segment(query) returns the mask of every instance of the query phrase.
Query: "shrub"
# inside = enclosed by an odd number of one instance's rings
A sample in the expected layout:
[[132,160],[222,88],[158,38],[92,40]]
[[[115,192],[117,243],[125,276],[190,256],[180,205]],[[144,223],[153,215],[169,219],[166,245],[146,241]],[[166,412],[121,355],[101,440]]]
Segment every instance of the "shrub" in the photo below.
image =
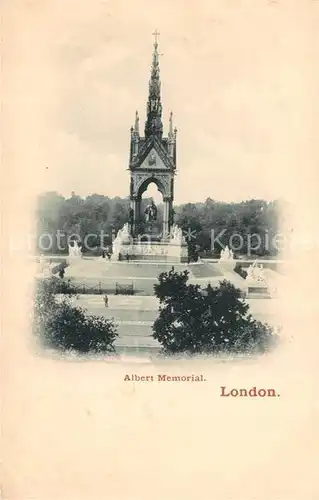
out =
[[73,295],[77,294],[77,288],[72,283],[71,279],[66,280],[53,276],[52,277],[44,279],[39,280],[37,284],[37,289],[40,294],[53,294],[51,295],[58,294]]
[[83,353],[97,353],[101,352],[106,353],[110,353],[114,352],[113,343],[117,335],[115,327],[112,321],[103,317],[87,315],[82,308],[72,306],[66,301],[62,301],[57,307],[46,323],[46,327],[44,335],[46,342],[49,346],[67,350],[73,350]]
[[[118,335],[113,321],[99,316],[88,315],[85,310],[79,307],[72,306],[67,298],[63,299],[62,302],[57,303],[53,293],[68,293],[66,292],[56,292],[57,288],[57,284],[54,277],[39,283],[36,292],[35,303],[34,326],[35,332],[43,341],[45,346],[65,350],[72,350],[79,353],[112,353],[115,351],[114,346],[114,341]],[[73,293],[73,288],[69,288],[69,293]]]

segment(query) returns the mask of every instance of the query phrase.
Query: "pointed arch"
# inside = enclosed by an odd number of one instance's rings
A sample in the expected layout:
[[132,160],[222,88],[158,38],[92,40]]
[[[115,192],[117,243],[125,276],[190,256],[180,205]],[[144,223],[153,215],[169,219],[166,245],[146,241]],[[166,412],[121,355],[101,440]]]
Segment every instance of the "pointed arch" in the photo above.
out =
[[141,199],[143,194],[147,189],[150,184],[153,183],[157,186],[158,190],[162,193],[163,199],[168,196],[167,190],[164,184],[159,177],[152,175],[151,174],[148,178],[144,179],[138,187],[137,192],[137,199]]

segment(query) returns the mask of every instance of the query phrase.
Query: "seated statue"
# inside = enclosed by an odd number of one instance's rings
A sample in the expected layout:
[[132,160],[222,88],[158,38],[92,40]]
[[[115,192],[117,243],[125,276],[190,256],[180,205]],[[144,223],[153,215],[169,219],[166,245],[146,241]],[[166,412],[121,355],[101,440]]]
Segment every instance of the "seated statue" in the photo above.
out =
[[152,199],[151,204],[150,204],[146,207],[145,212],[145,221],[148,222],[156,221],[157,217],[157,208],[153,200]]

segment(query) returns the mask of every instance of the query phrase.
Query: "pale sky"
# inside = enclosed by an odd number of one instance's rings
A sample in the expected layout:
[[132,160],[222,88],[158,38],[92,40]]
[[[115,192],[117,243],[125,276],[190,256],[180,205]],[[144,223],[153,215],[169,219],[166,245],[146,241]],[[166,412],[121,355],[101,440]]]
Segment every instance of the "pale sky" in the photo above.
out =
[[8,30],[19,35],[13,43],[6,63],[11,69],[10,91],[15,100],[15,118],[22,115],[29,137],[29,143],[38,172],[35,182],[36,191],[54,190],[68,196],[73,191],[82,196],[97,193],[112,196],[127,196],[129,192],[128,162],[131,125],[134,120],[135,110],[139,110],[141,131],[144,127],[154,28],[160,30],[159,45],[164,129],[167,134],[169,111],[174,112],[174,125],[178,127],[177,146],[178,173],[175,184],[175,202],[203,201],[208,197],[219,200],[236,201],[253,198],[271,199],[283,196],[294,198],[297,194],[295,182],[289,187],[289,179],[302,169],[311,156],[308,145],[311,122],[311,99],[312,95],[311,64],[313,60],[311,35],[312,23],[311,0],[226,0],[212,1],[153,0],[115,1],[89,0],[56,0],[39,2],[24,2],[25,8],[12,9],[7,19]]

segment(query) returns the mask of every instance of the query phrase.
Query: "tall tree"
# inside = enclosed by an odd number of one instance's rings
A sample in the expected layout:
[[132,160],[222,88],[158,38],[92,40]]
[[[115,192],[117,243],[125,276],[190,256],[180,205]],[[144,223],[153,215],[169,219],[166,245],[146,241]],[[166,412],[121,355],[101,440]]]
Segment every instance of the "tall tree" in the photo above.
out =
[[230,282],[224,281],[217,287],[208,286],[202,290],[199,285],[187,284],[188,278],[188,272],[178,273],[173,270],[169,272],[160,274],[158,284],[154,285],[155,294],[160,300],[159,316],[155,321],[153,327],[153,337],[162,344],[164,352],[174,354],[180,353],[189,354],[195,354],[225,352],[266,352],[274,342],[275,338],[270,327],[253,319],[249,312],[249,305],[242,299],[240,290],[235,288]]

